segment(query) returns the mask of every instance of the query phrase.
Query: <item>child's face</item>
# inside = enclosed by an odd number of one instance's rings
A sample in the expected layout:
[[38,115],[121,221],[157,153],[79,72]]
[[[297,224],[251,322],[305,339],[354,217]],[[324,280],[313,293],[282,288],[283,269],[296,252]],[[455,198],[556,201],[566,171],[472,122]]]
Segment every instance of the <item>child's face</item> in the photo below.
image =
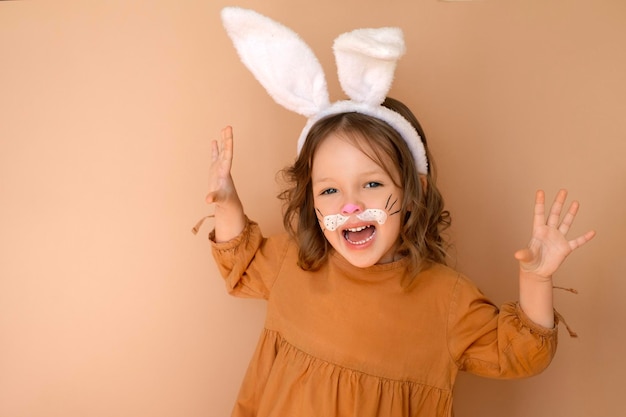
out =
[[[333,248],[353,265],[364,268],[375,264],[386,263],[396,260],[401,224],[401,205],[403,193],[385,170],[349,141],[338,135],[332,134],[321,143],[314,156],[312,170],[312,187],[317,218],[326,238]],[[390,167],[394,166],[392,161],[385,161]],[[398,178],[394,178],[398,184]]]

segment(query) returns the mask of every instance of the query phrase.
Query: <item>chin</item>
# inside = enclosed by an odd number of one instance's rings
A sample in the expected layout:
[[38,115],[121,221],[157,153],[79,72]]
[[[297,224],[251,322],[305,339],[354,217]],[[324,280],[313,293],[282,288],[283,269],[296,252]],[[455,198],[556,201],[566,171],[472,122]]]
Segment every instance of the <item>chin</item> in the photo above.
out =
[[[357,253],[353,250],[347,250],[343,249],[338,251],[349,263],[356,267],[361,268],[365,268],[373,266],[373,265],[382,264],[393,262],[394,258],[387,253],[383,254],[369,253],[363,253],[361,254]],[[364,252],[368,250],[362,251]]]
[[349,263],[354,266],[358,268],[367,268],[377,264],[379,262],[364,260],[355,260],[344,256]]

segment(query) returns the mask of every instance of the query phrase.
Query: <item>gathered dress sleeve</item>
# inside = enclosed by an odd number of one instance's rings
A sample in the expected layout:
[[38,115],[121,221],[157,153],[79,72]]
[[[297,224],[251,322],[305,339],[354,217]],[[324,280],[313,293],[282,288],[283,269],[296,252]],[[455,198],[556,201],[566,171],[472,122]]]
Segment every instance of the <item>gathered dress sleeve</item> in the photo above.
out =
[[232,295],[242,297],[268,299],[273,285],[279,272],[288,249],[289,239],[287,234],[270,238],[263,237],[258,224],[246,218],[246,224],[240,235],[227,242],[215,242],[214,231],[209,235],[212,246],[212,253],[221,274],[225,281],[227,291]]
[[484,296],[469,280],[461,276],[457,281],[450,307],[448,321],[448,336],[450,353],[460,370],[486,377],[499,378],[520,378],[535,375],[543,371],[550,363],[555,353],[557,345],[557,328],[558,318],[555,316],[555,327],[551,329],[545,328],[531,321],[521,308],[517,302],[507,303],[498,308],[489,301]]

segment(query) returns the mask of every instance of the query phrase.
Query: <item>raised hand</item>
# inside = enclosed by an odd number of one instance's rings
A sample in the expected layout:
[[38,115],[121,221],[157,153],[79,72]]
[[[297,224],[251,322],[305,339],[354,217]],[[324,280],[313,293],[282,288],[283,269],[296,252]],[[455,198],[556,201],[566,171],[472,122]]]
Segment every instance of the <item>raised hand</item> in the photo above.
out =
[[220,141],[214,140],[211,143],[211,164],[209,170],[209,191],[206,197],[206,202],[219,204],[227,201],[236,194],[234,184],[231,175],[231,171],[233,155],[233,136],[232,127],[228,126],[221,131],[222,137]]
[[533,225],[533,232],[528,247],[515,252],[515,257],[520,263],[521,270],[549,280],[568,255],[576,249],[585,244],[595,236],[595,232],[591,230],[573,239],[568,239],[566,236],[575,219],[579,206],[577,201],[572,202],[561,220],[561,216],[567,196],[567,190],[560,190],[553,203],[547,218],[545,211],[545,193],[539,189],[536,194]]
[[233,132],[231,127],[227,126],[222,131],[222,137],[220,141],[212,141],[211,148],[212,148],[211,163],[209,169],[209,191],[206,197],[206,203],[215,203],[215,209],[214,213],[215,223],[215,240],[219,242],[227,241],[234,238],[239,235],[245,226],[246,220],[241,202],[239,198],[231,175],[231,171],[233,156]]

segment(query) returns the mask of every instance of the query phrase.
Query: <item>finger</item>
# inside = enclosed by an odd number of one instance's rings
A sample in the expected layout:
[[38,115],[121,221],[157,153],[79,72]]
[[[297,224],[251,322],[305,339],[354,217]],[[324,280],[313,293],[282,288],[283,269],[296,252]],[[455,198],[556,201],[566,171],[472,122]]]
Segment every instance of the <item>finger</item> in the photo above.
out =
[[232,160],[233,154],[233,131],[231,126],[226,126],[222,131],[222,141],[221,158],[224,160]]
[[560,218],[563,206],[565,201],[567,197],[567,190],[561,189],[557,194],[553,203],[551,207],[549,216],[546,224],[551,227],[555,227],[556,228],[559,223]]
[[568,211],[562,220],[561,224],[558,228],[559,232],[563,234],[563,235],[567,234],[575,218],[579,208],[579,202],[575,201],[571,203]]
[[218,143],[216,140],[212,140],[211,143],[211,162],[214,162],[218,160],[219,158],[219,150]]
[[232,126],[228,125],[224,127],[221,132],[222,134],[222,138],[225,139],[230,137],[231,139],[233,136],[233,131]]
[[533,224],[534,228],[542,227],[545,223],[545,195],[543,190],[537,190],[535,198],[534,217]]
[[571,250],[574,250],[580,247],[588,242],[595,237],[596,233],[594,230],[591,230],[584,234],[585,235],[580,236],[575,239],[569,241],[569,243]]

